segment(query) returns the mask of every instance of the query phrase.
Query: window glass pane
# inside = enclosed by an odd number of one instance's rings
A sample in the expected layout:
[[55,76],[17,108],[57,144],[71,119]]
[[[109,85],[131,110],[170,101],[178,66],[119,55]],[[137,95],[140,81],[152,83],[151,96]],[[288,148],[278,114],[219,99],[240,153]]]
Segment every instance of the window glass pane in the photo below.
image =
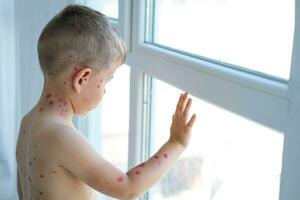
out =
[[[192,113],[197,113],[197,120],[194,126],[190,144],[171,170],[166,175],[153,189],[150,196],[152,200],[181,200],[190,199],[213,200],[279,200],[279,187],[281,170],[283,143],[283,134],[265,127],[193,97]],[[169,132],[173,114],[181,91],[163,82],[154,79],[153,86],[152,115],[152,155],[169,137]]]
[[107,16],[111,18],[118,19],[118,6],[119,0],[108,0],[104,1],[98,0],[86,0],[86,5],[94,9],[99,11]]
[[189,0],[152,0],[155,2],[154,7],[154,28],[153,42],[165,46],[177,49],[207,58],[231,64],[235,66],[240,66],[257,73],[258,72],[283,78],[289,80],[294,26],[294,0]]
[[[101,141],[99,141],[100,149],[100,154],[106,159],[124,172],[128,171],[127,170],[128,160],[128,140],[129,118],[129,95],[130,73],[130,67],[127,65],[123,65],[115,72],[114,77],[110,82],[106,84],[106,91],[104,96],[100,105],[101,115],[100,119],[101,131]],[[114,199],[109,197],[99,194],[98,199]]]

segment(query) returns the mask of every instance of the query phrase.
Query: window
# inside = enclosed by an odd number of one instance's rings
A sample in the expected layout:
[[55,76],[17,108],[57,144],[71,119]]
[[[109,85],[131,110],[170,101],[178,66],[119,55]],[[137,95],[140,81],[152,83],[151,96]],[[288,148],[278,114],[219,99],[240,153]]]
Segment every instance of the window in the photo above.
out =
[[99,11],[109,17],[114,19],[118,19],[118,7],[119,1],[117,0],[108,0],[104,1],[96,0],[86,0],[85,4],[90,7]]
[[118,69],[114,75],[114,77],[111,81],[106,87],[106,92],[103,99],[101,103],[101,122],[102,132],[101,149],[102,155],[111,161],[119,168],[124,171],[127,170],[127,162],[128,158],[127,154],[128,150],[128,134],[129,112],[129,85],[130,69],[128,65],[123,65]]
[[148,21],[149,29],[148,42],[152,43],[159,46],[188,54],[192,56],[218,63],[230,67],[246,70],[255,74],[276,76],[285,79],[289,79],[291,60],[294,28],[295,8],[295,0],[210,0],[148,0]]
[[[197,113],[197,118],[189,146],[167,175],[151,190],[149,199],[158,200],[176,200],[191,199],[214,200],[225,200],[229,199],[234,200],[275,200],[279,199],[279,191],[281,167],[281,162],[283,146],[283,134],[265,127],[234,114],[194,97],[191,111]],[[157,79],[153,79],[152,85],[151,126],[151,142],[152,155],[169,137],[169,132],[173,114],[181,91]]]
[[[88,137],[90,141],[105,159],[106,159],[117,167],[124,172],[128,171],[127,170],[128,162],[128,135],[129,113],[129,85],[130,69],[128,65],[123,65],[115,72],[114,77],[111,81],[106,84],[106,92],[100,104],[96,110],[92,112],[90,118],[94,121],[91,121],[89,126],[92,128],[98,125],[99,129],[93,130],[88,131]],[[104,200],[105,199],[113,199],[106,196],[98,193],[98,199]]]

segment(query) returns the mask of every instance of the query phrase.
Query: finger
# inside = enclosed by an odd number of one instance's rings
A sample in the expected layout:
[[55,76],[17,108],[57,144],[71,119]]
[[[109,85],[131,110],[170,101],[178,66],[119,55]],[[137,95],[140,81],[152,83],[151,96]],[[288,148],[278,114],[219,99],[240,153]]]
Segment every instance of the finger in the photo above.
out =
[[196,118],[196,114],[193,114],[193,115],[187,125],[189,128],[192,128],[193,124],[194,125]]
[[179,106],[179,112],[181,112],[182,113],[184,108],[185,108],[186,103],[188,95],[188,94],[189,93],[185,92],[181,100],[181,102]]
[[176,110],[178,110],[180,105],[183,94],[181,94],[178,101],[176,108]]
[[190,98],[189,97],[186,105],[184,109],[183,116],[186,117],[188,116],[190,109],[190,108],[192,104],[192,99]]

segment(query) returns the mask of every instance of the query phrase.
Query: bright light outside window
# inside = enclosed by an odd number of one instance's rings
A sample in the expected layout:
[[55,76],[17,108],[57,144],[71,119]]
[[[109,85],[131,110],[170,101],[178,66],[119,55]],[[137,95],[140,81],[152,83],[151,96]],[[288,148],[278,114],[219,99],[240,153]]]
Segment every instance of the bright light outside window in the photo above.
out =
[[154,0],[154,9],[153,42],[160,45],[183,51],[219,62],[227,63],[233,67],[243,68],[262,75],[267,74],[289,80],[294,27],[294,0],[188,0]]
[[[197,120],[194,126],[190,143],[188,147],[170,171],[152,190],[150,197],[154,200],[183,200],[190,199],[213,200],[279,200],[279,191],[283,144],[283,134],[265,127],[193,97],[192,112],[197,114]],[[152,154],[169,138],[170,128],[173,114],[181,91],[161,81],[153,79],[152,108],[152,126],[151,138],[153,138],[152,145]]]
[[[129,117],[129,94],[130,72],[130,67],[127,65],[122,65],[116,72],[113,79],[106,86],[106,92],[100,105],[101,107],[101,118],[100,122],[101,126],[101,139],[100,143],[101,155],[106,159],[124,172],[128,171],[127,170],[128,160],[128,139]],[[114,199],[103,195],[99,195],[98,199]]]
[[111,18],[118,19],[118,0],[107,0],[103,1],[99,0],[86,0],[86,5],[94,9],[99,11],[107,16]]

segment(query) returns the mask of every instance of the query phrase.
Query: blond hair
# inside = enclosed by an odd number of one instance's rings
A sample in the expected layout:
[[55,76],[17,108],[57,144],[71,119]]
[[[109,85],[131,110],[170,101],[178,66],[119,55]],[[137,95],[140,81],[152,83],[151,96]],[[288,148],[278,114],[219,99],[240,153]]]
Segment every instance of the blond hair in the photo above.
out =
[[[69,5],[63,9],[60,13],[53,17],[43,29],[38,41],[38,56],[41,68],[43,72],[49,75],[56,75],[74,65],[78,65],[83,66],[87,65],[97,72],[109,68],[110,64],[116,62],[124,63],[126,54],[126,48],[124,43],[112,26],[107,18],[101,13],[85,6],[75,5]],[[98,63],[96,65],[92,63]]]

